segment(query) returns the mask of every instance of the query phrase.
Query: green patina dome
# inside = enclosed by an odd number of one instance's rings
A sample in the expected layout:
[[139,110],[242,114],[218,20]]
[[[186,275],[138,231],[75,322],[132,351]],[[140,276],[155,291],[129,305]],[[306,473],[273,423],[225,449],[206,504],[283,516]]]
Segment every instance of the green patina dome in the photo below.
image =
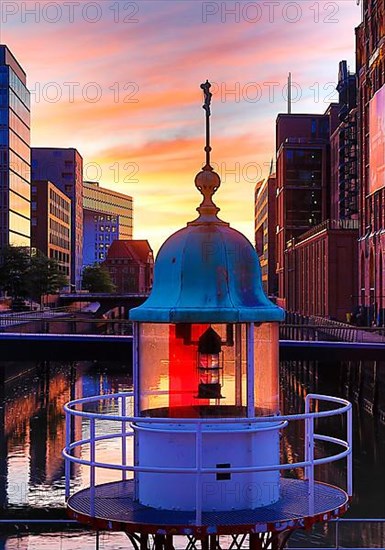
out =
[[169,323],[226,323],[282,321],[285,314],[283,310],[272,303],[265,294],[262,287],[261,273],[258,255],[249,240],[241,233],[233,229],[226,223],[218,219],[217,214],[219,210],[212,201],[212,196],[220,184],[219,176],[207,166],[197,176],[195,182],[197,187],[205,197],[198,210],[201,216],[168,238],[159,251],[154,268],[154,284],[151,294],[144,304],[130,311],[130,319],[134,321]]

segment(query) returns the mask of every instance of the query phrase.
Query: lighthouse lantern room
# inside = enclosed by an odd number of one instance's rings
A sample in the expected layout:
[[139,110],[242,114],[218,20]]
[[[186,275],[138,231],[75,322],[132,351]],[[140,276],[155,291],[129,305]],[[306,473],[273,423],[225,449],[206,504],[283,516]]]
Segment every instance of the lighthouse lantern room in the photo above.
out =
[[[152,293],[144,303],[130,312],[134,330],[133,414],[126,415],[126,393],[108,397],[119,402],[120,414],[96,414],[95,408],[87,409],[88,403],[107,398],[102,396],[74,401],[66,405],[67,423],[70,432],[71,416],[81,416],[90,420],[90,437],[74,443],[67,432],[66,460],[68,508],[70,515],[99,529],[125,530],[133,543],[139,541],[141,549],[150,547],[150,534],[157,548],[173,548],[173,535],[187,535],[189,548],[225,547],[219,536],[233,535],[233,548],[240,548],[246,537],[250,548],[283,548],[286,532],[341,515],[347,508],[352,489],[351,470],[351,404],[341,399],[311,394],[306,397],[305,412],[290,417],[280,414],[279,383],[279,322],[284,319],[284,311],[269,300],[263,291],[258,255],[245,236],[220,219],[213,197],[220,185],[220,178],[210,165],[210,83],[202,84],[206,117],[206,163],[195,179],[195,185],[203,197],[196,218],[165,241],[156,258]],[[96,423],[106,419],[108,427],[114,421],[119,423],[122,432],[109,435],[123,439],[121,467],[98,459],[98,443],[110,436],[97,436]],[[303,424],[305,436],[303,456],[297,463],[286,464],[281,461],[281,438],[285,438],[292,420]],[[346,490],[315,481],[315,466],[339,459],[348,461]],[[90,444],[90,458],[81,462],[90,466],[90,488],[70,494],[71,462],[79,462],[75,447]],[[340,414],[346,417],[347,441],[316,432],[316,420]],[[95,481],[96,468],[122,469],[122,480],[98,485]],[[337,454],[315,458],[315,441],[328,442],[342,447]],[[133,439],[132,463],[128,461],[126,441]],[[301,476],[286,477],[285,472],[301,469]],[[337,404],[335,409],[323,408],[322,402]]]

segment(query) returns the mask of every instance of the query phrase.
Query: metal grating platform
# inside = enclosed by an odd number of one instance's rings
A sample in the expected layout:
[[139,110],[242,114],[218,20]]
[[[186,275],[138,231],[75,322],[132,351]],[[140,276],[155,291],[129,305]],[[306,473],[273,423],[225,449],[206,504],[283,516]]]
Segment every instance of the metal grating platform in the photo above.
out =
[[317,522],[322,522],[343,514],[348,509],[349,499],[344,491],[336,487],[315,481],[315,497],[314,514],[310,515],[308,505],[308,481],[282,478],[281,483],[281,499],[273,505],[254,510],[247,510],[220,512],[204,512],[201,526],[195,525],[195,513],[170,510],[160,510],[144,506],[133,500],[134,481],[128,480],[95,486],[95,517],[90,515],[91,490],[87,488],[76,493],[67,501],[68,514],[74,519],[99,529],[122,531],[130,533],[201,535],[218,534],[233,534],[265,532],[276,532],[310,526]]

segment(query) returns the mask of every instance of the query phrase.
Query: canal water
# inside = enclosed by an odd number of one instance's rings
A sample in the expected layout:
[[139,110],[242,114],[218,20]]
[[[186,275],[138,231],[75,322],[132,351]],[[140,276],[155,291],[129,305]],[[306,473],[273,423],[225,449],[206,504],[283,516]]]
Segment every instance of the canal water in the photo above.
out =
[[[71,399],[101,394],[128,391],[132,390],[131,365],[95,363],[50,363],[28,364],[0,363],[0,518],[27,518],[44,516],[44,509],[64,508],[64,466],[61,451],[65,443],[65,424],[63,405]],[[385,363],[353,362],[329,363],[291,361],[281,363],[281,410],[286,414],[303,412],[304,398],[309,391],[351,399],[354,407],[354,498],[346,518],[385,518],[385,398]],[[61,533],[27,534],[22,528],[19,533],[5,534],[4,525],[0,523],[0,547],[9,550],[39,549],[86,550],[95,548],[95,534],[70,531]],[[385,523],[367,521],[362,523],[345,522],[339,526],[340,546],[385,548]],[[336,524],[317,526],[311,533],[299,532],[291,538],[291,547],[329,547],[334,545]],[[282,447],[283,458],[295,460],[301,453],[303,446],[303,432],[299,431],[285,434]],[[345,461],[325,465],[319,472],[319,479],[341,486],[344,475]],[[123,534],[102,533],[98,548],[107,550],[131,547],[128,540]],[[79,467],[74,471],[73,486],[78,489],[88,484],[88,473],[86,468]],[[114,449],[109,441],[102,451],[111,456],[119,454],[119,442]],[[99,471],[98,482],[111,480],[111,471],[107,476]],[[86,426],[79,425],[78,429],[83,433]],[[329,427],[339,429],[338,425]]]

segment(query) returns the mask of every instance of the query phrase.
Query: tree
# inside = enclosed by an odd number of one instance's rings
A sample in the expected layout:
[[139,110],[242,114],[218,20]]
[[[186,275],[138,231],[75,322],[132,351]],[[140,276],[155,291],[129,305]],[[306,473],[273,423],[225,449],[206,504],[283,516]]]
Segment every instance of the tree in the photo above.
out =
[[40,252],[32,256],[31,255],[29,266],[25,276],[26,276],[26,285],[29,297],[36,301],[40,302],[43,295],[57,292],[63,287],[68,285],[68,280],[64,273],[60,269],[60,267],[57,261],[49,258]]
[[43,294],[56,292],[68,284],[67,277],[60,271],[60,267],[56,260],[47,258],[43,253],[39,251],[31,255],[31,248],[8,246],[2,249],[0,256],[0,289],[6,292],[13,298],[14,302],[26,298],[30,298],[40,302],[41,297]]
[[97,263],[91,266],[87,266],[83,269],[82,280],[82,288],[91,292],[98,292],[113,293],[116,288],[112,281],[109,273],[107,269],[99,264]]
[[0,288],[3,292],[7,292],[12,298],[19,299],[25,299],[28,295],[28,290],[26,284],[26,275],[30,262],[30,249],[23,247],[5,246],[0,253]]

